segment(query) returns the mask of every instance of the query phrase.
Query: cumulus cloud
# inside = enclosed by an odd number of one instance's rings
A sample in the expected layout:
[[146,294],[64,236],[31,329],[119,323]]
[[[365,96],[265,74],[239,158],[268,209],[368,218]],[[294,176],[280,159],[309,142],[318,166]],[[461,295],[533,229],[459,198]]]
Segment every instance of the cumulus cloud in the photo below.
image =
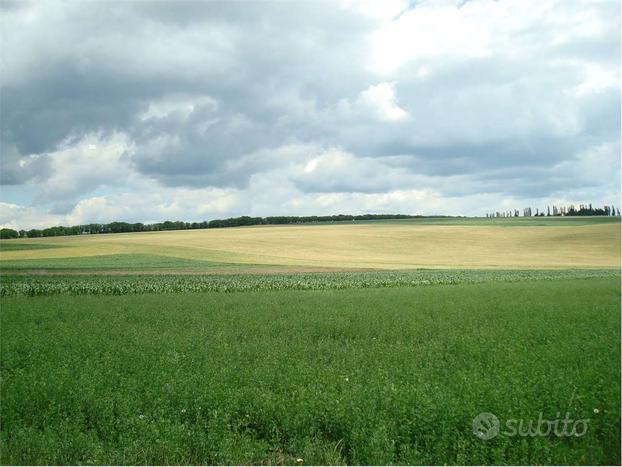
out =
[[181,0],[176,2],[2,2],[3,61],[0,76],[0,183],[11,190],[10,204],[5,196],[0,221],[6,224],[39,225],[39,221],[73,223],[112,219],[143,221],[167,218],[199,219],[214,216],[398,211],[407,213],[480,214],[501,206],[560,200],[616,203],[619,197],[620,105],[620,6],[616,2],[547,0],[528,2],[517,0],[428,1],[260,3]]
[[398,105],[395,92],[395,83],[382,82],[375,85],[371,85],[365,90],[361,92],[355,102],[351,103],[345,99],[341,100],[338,104],[338,110],[345,118],[355,118],[364,119],[365,117],[372,118],[380,122],[388,122],[406,120],[409,116],[407,112]]

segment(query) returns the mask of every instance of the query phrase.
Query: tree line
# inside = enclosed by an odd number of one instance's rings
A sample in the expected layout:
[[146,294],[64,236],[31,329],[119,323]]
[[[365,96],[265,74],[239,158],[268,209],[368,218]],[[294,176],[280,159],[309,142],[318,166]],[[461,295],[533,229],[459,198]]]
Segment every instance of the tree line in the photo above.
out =
[[59,226],[42,229],[18,230],[6,228],[0,229],[0,238],[4,239],[15,238],[31,238],[76,235],[159,231],[235,227],[257,225],[275,225],[325,222],[343,222],[350,221],[396,219],[418,218],[425,217],[420,215],[386,214],[340,215],[325,216],[280,216],[258,217],[243,216],[232,218],[198,222],[168,221],[153,224],[118,222],[113,222],[105,224],[92,223],[67,227]]
[[[547,206],[546,211],[546,215],[544,210],[540,211],[537,207],[534,212],[531,207],[523,208],[523,217],[563,216],[620,216],[620,210],[612,205],[610,206],[606,205],[601,208],[595,207],[590,204],[581,204],[577,207],[573,204],[566,206]],[[514,210],[488,213],[486,215],[487,218],[505,217],[519,217],[519,210],[515,209]]]

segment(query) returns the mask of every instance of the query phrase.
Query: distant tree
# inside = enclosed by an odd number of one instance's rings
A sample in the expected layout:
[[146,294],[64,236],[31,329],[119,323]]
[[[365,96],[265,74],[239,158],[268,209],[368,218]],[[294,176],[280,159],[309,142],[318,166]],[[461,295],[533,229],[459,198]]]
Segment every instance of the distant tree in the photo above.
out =
[[0,239],[7,239],[18,238],[19,234],[16,230],[8,228],[4,228],[0,229]]

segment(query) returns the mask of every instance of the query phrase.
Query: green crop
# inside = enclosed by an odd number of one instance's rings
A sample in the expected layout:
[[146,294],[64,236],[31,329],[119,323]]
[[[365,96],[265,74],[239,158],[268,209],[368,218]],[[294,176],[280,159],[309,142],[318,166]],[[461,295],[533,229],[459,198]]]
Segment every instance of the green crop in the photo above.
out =
[[[1,394],[0,461],[4,464],[500,464],[620,464],[620,276],[591,271],[592,278],[580,279],[577,272],[521,272],[495,273],[422,272],[398,274],[309,275],[286,277],[214,277],[60,278],[56,288],[53,278],[11,278],[2,285],[14,295],[2,297],[0,355]],[[500,436],[484,441],[473,434],[473,417],[489,411],[502,421],[570,418],[587,420],[585,436]],[[262,290],[225,293],[167,293],[115,296],[103,294],[192,287],[220,290]],[[397,287],[427,281],[455,286]],[[282,288],[323,288],[331,290],[286,290]],[[59,295],[28,296],[24,293]]]
[[547,281],[559,279],[612,278],[620,277],[617,270],[601,270],[420,270],[405,272],[361,272],[246,275],[175,275],[55,276],[4,276],[0,285],[0,296],[19,295],[37,296],[46,295],[115,295],[155,293],[218,292],[284,290],[324,290],[460,284],[468,284],[490,282]]

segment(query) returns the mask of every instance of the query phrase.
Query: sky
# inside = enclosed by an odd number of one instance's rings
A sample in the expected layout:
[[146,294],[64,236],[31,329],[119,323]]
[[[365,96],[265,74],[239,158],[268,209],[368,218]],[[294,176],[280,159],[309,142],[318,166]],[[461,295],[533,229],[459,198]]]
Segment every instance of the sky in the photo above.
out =
[[19,229],[111,221],[152,222],[167,220],[200,221],[234,216],[311,215],[378,213],[484,215],[488,212],[573,203],[620,204],[620,5],[619,1],[529,0],[392,1],[98,1],[36,2],[1,0],[0,67],[0,225]]

